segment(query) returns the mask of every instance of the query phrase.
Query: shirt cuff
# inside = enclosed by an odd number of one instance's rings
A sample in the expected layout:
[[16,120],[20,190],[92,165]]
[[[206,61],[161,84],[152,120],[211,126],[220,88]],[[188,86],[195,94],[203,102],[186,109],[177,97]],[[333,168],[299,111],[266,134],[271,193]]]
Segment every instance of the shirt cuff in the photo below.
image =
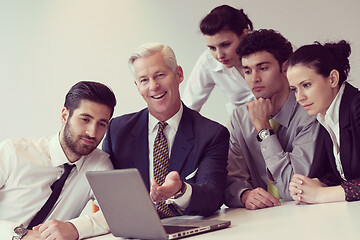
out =
[[170,198],[166,200],[166,204],[175,204],[180,210],[184,211],[189,205],[192,193],[192,189],[191,185],[185,182],[184,182],[186,185],[186,190],[184,194],[180,197],[176,199],[174,199]]
[[110,230],[105,219],[103,214],[101,210],[91,215],[88,215],[82,216],[68,221],[70,222],[75,226],[77,230],[79,235],[79,239],[108,233],[111,231]]

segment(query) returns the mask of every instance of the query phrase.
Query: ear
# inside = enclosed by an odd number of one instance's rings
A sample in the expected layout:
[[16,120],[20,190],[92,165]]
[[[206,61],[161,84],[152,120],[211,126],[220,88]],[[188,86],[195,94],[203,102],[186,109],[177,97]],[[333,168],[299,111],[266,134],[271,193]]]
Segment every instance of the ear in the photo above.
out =
[[245,37],[249,32],[249,30],[245,28],[243,31],[242,36],[243,37]]
[[281,67],[281,71],[284,76],[287,77],[286,73],[287,71],[287,61],[288,63],[287,59],[282,65]]
[[176,71],[175,73],[178,79],[178,83],[180,84],[183,80],[184,79],[183,70],[181,66],[177,66]]
[[68,120],[69,115],[69,111],[65,106],[62,110],[61,117],[61,121],[62,125],[65,125]]
[[338,87],[339,83],[339,72],[336,70],[334,69],[330,72],[329,77],[329,82],[332,88]]

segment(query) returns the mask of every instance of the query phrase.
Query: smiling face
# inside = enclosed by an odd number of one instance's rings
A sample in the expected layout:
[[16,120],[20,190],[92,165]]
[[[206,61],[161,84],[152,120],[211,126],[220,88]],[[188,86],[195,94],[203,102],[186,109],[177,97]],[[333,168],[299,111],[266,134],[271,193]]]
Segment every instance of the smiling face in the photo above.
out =
[[161,52],[159,51],[148,56],[136,59],[133,63],[134,70],[136,77],[135,83],[140,94],[147,103],[149,112],[157,119],[160,121],[165,121],[167,120],[177,113],[180,108],[181,104],[179,89],[179,85],[183,80],[183,72],[180,66],[177,66],[174,73],[166,63]]
[[260,51],[241,58],[244,74],[245,79],[248,85],[257,99],[262,98],[269,98],[276,94],[281,94],[285,95],[288,91],[288,83],[285,74],[281,70],[278,62],[270,52],[264,51]]
[[62,118],[61,118],[63,126],[60,136],[60,143],[69,161],[73,162],[81,158],[81,156],[90,154],[98,145],[102,139],[106,131],[111,114],[111,109],[106,105],[83,99],[80,102],[79,107],[75,109],[71,115],[68,109],[64,107],[62,111]]
[[338,82],[336,74],[337,70],[333,70],[328,77],[324,77],[311,68],[300,64],[288,67],[287,74],[288,80],[290,84],[290,88],[295,91],[295,94],[298,102],[307,112],[311,116],[315,115],[320,113],[324,115],[331,104],[333,100],[336,96],[339,89]]
[[248,33],[246,28],[243,35],[239,36],[233,32],[228,30],[224,30],[212,36],[208,35],[204,35],[206,44],[209,48],[211,55],[217,60],[223,64],[227,67],[230,68],[234,66],[240,66],[240,62],[236,50],[240,43],[244,35]]

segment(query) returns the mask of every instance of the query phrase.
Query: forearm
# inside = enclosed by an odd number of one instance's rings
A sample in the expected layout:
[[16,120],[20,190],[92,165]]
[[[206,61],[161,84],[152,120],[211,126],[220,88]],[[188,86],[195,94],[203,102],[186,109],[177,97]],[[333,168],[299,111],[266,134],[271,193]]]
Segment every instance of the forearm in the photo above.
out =
[[339,185],[339,186],[326,187],[320,188],[316,202],[319,203],[323,203],[336,202],[345,201],[345,194],[344,189],[343,187]]

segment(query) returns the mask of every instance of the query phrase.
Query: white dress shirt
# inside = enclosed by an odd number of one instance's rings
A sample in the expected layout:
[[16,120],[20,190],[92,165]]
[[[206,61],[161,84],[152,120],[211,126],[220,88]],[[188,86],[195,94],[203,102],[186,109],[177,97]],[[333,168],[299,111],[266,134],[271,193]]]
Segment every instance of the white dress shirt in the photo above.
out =
[[[0,236],[5,239],[11,239],[13,228],[20,224],[27,226],[38,211],[45,203],[51,194],[50,187],[56,179],[60,178],[63,172],[63,164],[69,162],[61,147],[58,133],[54,136],[35,139],[25,139],[27,138],[6,140],[0,144]],[[90,199],[94,197],[85,175],[86,171],[109,170],[113,168],[108,154],[99,149],[95,149],[93,152],[77,161],[68,178],[58,199],[46,220],[53,219],[64,221],[78,217]]]
[[[167,141],[169,153],[169,157],[171,156],[171,152],[172,148],[182,115],[183,111],[183,105],[181,104],[179,111],[172,117],[166,121],[167,125],[163,131]],[[159,125],[158,126],[159,121],[149,113],[148,129],[149,147],[149,171],[150,180],[152,179],[154,174],[153,163],[153,156],[154,142],[158,131]],[[192,191],[192,188],[190,184],[185,183],[187,186],[185,194],[179,198],[175,199],[168,199],[166,204],[176,204],[181,210],[185,210],[188,205],[189,205]]]
[[196,111],[200,111],[203,105],[207,100],[215,86],[219,87],[225,94],[229,101],[226,105],[227,113],[231,114],[235,108],[247,102],[255,99],[251,91],[246,82],[239,72],[235,67],[228,68],[214,58],[211,54],[209,50],[206,50],[199,58],[194,67],[187,81],[182,97],[182,99],[186,106]]
[[328,132],[332,140],[333,144],[333,152],[335,157],[335,161],[337,169],[342,179],[346,181],[342,165],[340,158],[340,138],[339,133],[340,135],[339,124],[339,115],[340,105],[345,86],[345,84],[342,84],[336,96],[324,115],[323,116],[320,112],[317,116],[318,121],[321,123]]

